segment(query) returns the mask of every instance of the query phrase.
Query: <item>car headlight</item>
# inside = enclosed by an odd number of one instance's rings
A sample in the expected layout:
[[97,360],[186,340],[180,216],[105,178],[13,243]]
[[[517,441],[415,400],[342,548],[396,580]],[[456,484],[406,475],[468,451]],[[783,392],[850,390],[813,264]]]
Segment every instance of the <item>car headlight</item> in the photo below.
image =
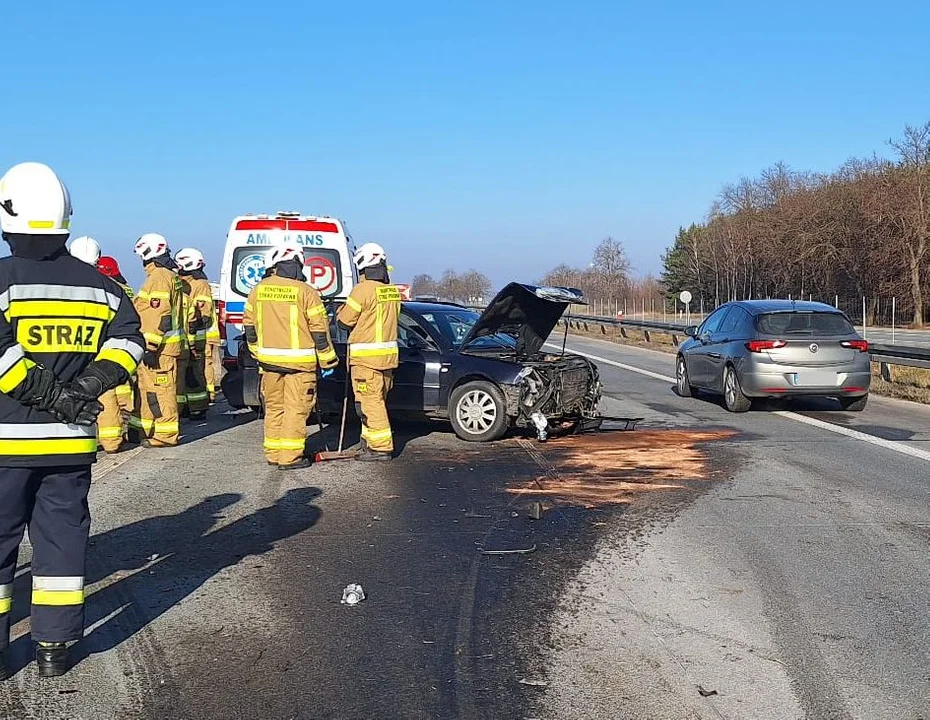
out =
[[515,379],[515,384],[521,382],[529,376],[533,371],[531,367],[524,367],[517,375]]

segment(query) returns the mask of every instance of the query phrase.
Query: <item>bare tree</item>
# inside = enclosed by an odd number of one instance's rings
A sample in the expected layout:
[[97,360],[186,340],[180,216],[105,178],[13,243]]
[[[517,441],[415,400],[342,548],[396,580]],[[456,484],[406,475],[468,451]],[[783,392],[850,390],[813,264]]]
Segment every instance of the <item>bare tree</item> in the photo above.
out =
[[487,300],[492,288],[491,282],[484,274],[472,269],[458,277],[459,285],[464,297],[460,298],[467,303],[473,305],[482,304]]
[[430,274],[418,274],[413,279],[411,283],[411,296],[415,297],[420,296],[429,296],[437,294],[437,284]]

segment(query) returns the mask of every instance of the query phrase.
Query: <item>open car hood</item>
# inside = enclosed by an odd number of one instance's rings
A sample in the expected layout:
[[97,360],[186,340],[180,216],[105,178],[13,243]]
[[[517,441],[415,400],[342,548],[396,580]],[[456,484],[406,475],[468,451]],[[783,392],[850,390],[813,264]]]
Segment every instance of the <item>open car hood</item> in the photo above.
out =
[[572,304],[586,305],[582,291],[573,288],[555,287],[539,287],[511,282],[490,302],[460,346],[463,351],[478,338],[498,334],[506,334],[516,339],[516,351],[518,356],[529,356],[539,351],[554,329],[565,311]]

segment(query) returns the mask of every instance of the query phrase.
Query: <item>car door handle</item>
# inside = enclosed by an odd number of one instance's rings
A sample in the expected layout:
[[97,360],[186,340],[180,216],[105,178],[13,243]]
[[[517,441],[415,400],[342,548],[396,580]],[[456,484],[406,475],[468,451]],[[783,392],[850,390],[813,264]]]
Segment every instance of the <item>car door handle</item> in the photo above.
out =
[[712,353],[708,353],[708,357],[715,359],[719,359],[723,356],[722,355],[721,353],[714,352]]

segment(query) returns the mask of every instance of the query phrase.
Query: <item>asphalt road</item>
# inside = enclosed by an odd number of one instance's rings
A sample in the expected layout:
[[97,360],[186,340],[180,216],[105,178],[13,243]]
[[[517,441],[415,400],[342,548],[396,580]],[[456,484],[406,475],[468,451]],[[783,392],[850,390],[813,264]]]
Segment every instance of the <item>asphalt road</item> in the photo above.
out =
[[[568,345],[601,359],[607,413],[645,418],[635,433],[614,432],[537,444],[514,438],[483,447],[461,443],[444,428],[406,428],[400,458],[386,468],[340,461],[289,474],[267,468],[260,454],[260,427],[249,414],[215,409],[208,423],[188,429],[185,444],[169,451],[142,450],[108,458],[94,472],[87,636],[77,647],[80,663],[67,677],[41,683],[28,663],[28,551],[18,578],[12,661],[19,674],[0,686],[0,717],[49,719],[352,718],[916,718],[930,715],[930,575],[928,571],[930,414],[922,407],[876,398],[862,415],[835,412],[824,405],[731,416],[712,400],[679,398],[671,391],[672,356],[574,338]],[[339,604],[343,586],[360,581],[369,598],[355,609]]]

